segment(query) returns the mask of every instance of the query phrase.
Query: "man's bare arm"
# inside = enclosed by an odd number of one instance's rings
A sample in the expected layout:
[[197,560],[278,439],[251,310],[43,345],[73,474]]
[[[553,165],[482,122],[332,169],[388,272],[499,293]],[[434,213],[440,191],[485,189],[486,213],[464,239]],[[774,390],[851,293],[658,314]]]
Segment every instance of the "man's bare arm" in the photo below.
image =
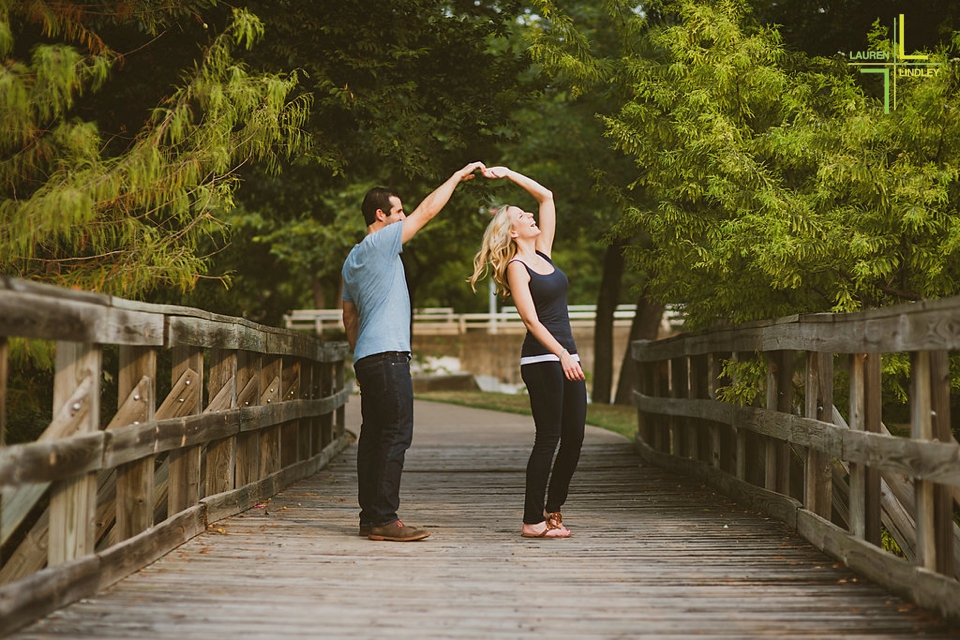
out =
[[343,322],[347,337],[351,350],[355,350],[358,333],[359,323],[359,315],[355,304],[348,301],[343,301]]
[[475,162],[466,166],[452,175],[449,179],[427,196],[403,222],[402,237],[403,244],[408,241],[434,217],[438,214],[450,199],[457,185],[462,181],[473,179],[475,170],[483,171],[485,167],[482,162]]

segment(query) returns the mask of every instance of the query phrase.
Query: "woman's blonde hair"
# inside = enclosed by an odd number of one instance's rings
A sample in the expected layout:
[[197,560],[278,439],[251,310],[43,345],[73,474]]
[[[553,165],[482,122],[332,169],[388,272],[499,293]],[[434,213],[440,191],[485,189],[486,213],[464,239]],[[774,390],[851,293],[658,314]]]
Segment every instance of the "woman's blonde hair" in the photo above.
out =
[[474,272],[468,280],[473,291],[476,292],[476,282],[486,276],[491,267],[497,295],[502,291],[505,298],[510,295],[510,289],[507,282],[506,273],[508,264],[517,255],[517,246],[511,235],[513,223],[508,214],[509,205],[503,205],[496,211],[484,234],[480,250],[474,257]]

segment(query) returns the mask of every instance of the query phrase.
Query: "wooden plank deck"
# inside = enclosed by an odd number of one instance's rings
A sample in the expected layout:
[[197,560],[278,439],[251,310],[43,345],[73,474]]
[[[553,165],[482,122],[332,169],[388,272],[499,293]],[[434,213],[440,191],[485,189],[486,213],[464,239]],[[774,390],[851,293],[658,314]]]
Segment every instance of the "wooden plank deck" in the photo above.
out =
[[22,631],[17,638],[262,638],[293,637],[364,638],[516,638],[797,637],[960,637],[960,630],[858,578],[770,519],[742,508],[697,483],[640,464],[628,441],[591,431],[564,515],[575,536],[566,540],[530,540],[519,537],[524,467],[533,428],[527,418],[418,402],[418,431],[407,459],[401,517],[432,528],[433,536],[417,543],[372,542],[357,536],[355,445],[318,474],[287,489],[264,506],[210,526],[209,531],[103,593],[66,608]]

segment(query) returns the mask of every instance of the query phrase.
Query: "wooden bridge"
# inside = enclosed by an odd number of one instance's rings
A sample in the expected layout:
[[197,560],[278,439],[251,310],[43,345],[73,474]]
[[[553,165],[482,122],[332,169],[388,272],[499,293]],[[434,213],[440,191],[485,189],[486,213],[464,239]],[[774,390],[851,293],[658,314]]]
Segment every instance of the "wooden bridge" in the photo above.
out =
[[[640,430],[635,443],[591,429],[564,516],[576,535],[568,540],[522,540],[518,534],[525,462],[532,431],[531,419],[418,402],[416,434],[404,478],[403,517],[434,530],[429,540],[406,544],[375,543],[356,536],[355,472],[350,434],[359,423],[343,375],[344,346],[185,308],[141,304],[0,279],[0,417],[5,414],[13,337],[58,341],[51,421],[41,439],[0,447],[3,566],[0,570],[0,634],[23,637],[282,637],[524,637],[535,633],[555,637],[762,636],[960,637],[957,528],[953,520],[960,480],[960,447],[950,434],[947,355],[960,347],[960,299],[846,316],[809,316],[633,346],[642,382],[636,394]],[[878,354],[911,353],[911,435],[886,435],[876,401],[882,380]],[[718,386],[752,382],[724,377],[758,375],[762,401],[745,407],[715,401]],[[880,533],[899,544],[902,558],[877,545]],[[112,388],[119,410],[97,406]],[[850,401],[835,411],[840,389]]]

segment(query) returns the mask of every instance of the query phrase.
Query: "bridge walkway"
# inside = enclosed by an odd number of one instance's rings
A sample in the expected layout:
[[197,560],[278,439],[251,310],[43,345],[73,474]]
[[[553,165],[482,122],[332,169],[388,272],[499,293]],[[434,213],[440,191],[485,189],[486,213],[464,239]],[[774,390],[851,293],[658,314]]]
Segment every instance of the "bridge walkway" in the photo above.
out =
[[[20,638],[267,638],[290,637],[373,638],[474,638],[841,637],[960,637],[960,632],[937,617],[857,577],[774,520],[739,506],[699,483],[640,463],[626,439],[591,427],[564,516],[575,536],[566,540],[530,540],[519,537],[525,460],[532,437],[531,418],[417,401],[417,431],[404,474],[402,518],[433,530],[428,540],[405,544],[373,542],[357,536],[354,444],[316,475],[292,485],[263,505],[211,525],[207,532],[107,590],[56,612],[13,636]],[[358,431],[357,398],[348,403],[347,429]]]

